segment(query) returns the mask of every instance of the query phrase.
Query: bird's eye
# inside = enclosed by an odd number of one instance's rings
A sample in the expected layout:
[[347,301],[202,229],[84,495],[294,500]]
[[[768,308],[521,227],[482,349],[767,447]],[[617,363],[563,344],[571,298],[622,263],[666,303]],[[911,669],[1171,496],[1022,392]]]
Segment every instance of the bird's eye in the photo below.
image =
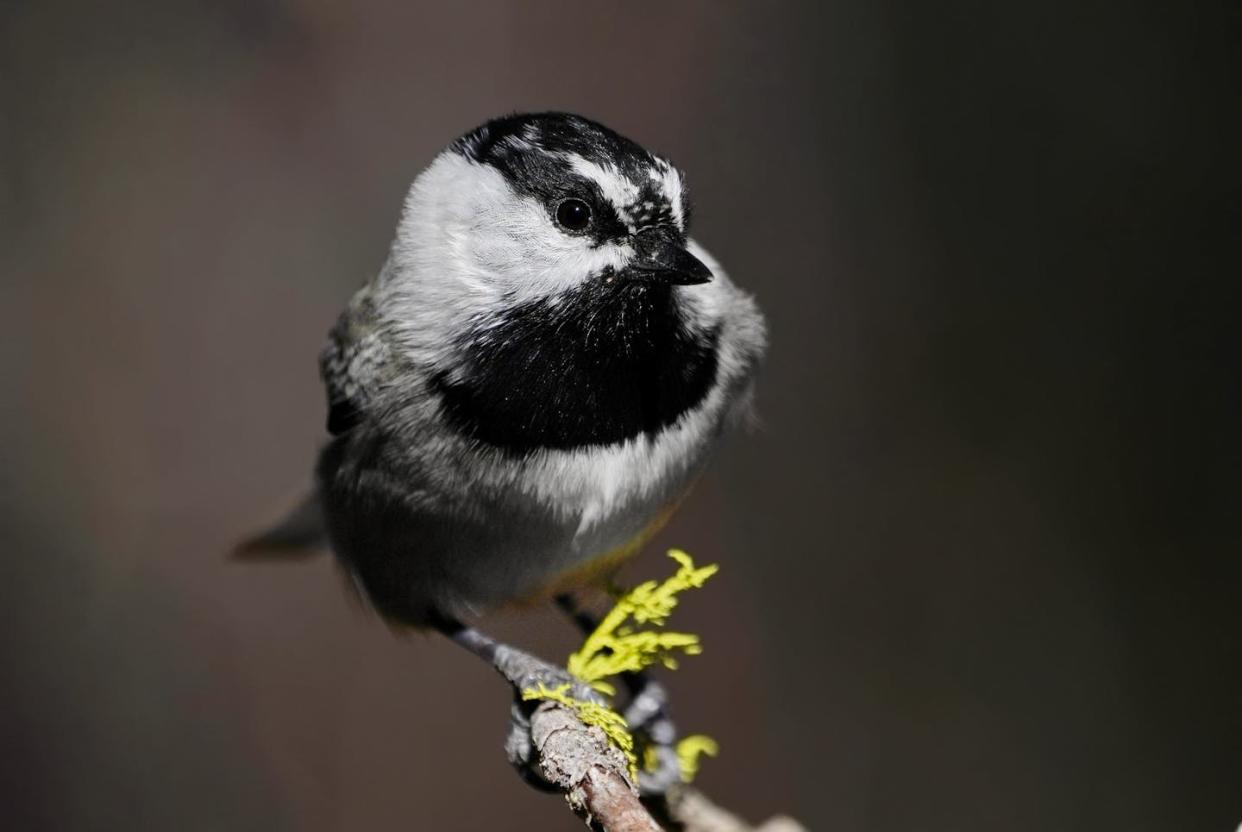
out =
[[561,201],[556,210],[556,220],[562,227],[574,231],[581,231],[589,225],[591,218],[591,212],[589,206],[581,200],[572,198]]

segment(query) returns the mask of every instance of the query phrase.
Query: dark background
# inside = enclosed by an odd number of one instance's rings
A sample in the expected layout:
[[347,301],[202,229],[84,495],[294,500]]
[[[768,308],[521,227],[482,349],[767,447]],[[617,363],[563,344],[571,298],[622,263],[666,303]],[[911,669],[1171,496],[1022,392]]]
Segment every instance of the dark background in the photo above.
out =
[[[227,564],[223,552],[307,482],[324,417],[315,361],[322,336],[351,292],[382,263],[406,186],[450,138],[502,111],[553,108],[582,112],[672,156],[692,177],[699,239],[760,299],[773,341],[760,389],[761,431],[734,438],[660,542],[724,565],[719,578],[679,609],[679,624],[704,634],[707,650],[670,679],[682,727],[718,736],[724,753],[704,766],[701,785],[752,819],[789,811],[817,830],[1233,830],[1242,819],[1242,573],[1237,300],[1242,131],[1238,130],[1242,12],[1183,4],[896,2],[533,4],[426,8],[410,2],[5,3],[0,10],[0,257],[4,339],[0,500],[0,823],[10,829],[577,829],[559,800],[526,790],[502,760],[507,693],[493,673],[434,637],[396,637],[348,598],[328,559],[277,567]],[[575,640],[552,612],[499,615],[489,627],[556,658]],[[631,581],[670,570],[655,550],[628,571]]]

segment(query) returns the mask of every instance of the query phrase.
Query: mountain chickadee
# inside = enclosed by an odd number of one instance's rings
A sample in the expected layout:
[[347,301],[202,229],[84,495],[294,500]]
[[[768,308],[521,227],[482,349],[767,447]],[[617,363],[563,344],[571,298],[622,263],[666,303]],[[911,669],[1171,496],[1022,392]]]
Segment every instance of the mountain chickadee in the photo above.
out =
[[325,537],[368,601],[389,621],[405,626],[462,629],[455,619],[508,601],[545,597],[604,581],[659,528],[687,492],[724,427],[748,410],[753,373],[765,347],[764,320],[753,302],[687,234],[691,211],[683,175],[668,160],[594,122],[574,115],[545,113],[496,118],[455,141],[418,176],[408,193],[387,262],[373,280],[356,293],[332,330],[321,358],[332,438],[318,460],[316,493],[282,525],[245,546],[250,554],[308,549]]

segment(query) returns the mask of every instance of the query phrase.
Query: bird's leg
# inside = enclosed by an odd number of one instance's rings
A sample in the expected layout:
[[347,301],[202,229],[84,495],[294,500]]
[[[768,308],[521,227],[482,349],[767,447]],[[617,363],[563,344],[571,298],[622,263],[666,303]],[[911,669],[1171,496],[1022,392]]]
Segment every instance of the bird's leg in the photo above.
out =
[[556,790],[534,771],[530,730],[530,714],[538,703],[523,700],[523,692],[543,686],[552,689],[569,684],[568,695],[577,700],[607,704],[600,694],[572,677],[566,670],[550,664],[526,652],[498,641],[473,627],[467,626],[451,617],[438,615],[431,622],[433,627],[455,643],[487,662],[514,687],[514,702],[511,708],[510,730],[504,747],[509,760],[527,782],[542,789]]
[[[643,761],[654,765],[641,767],[639,773],[639,789],[643,796],[664,794],[670,786],[679,781],[681,772],[675,746],[678,737],[676,727],[667,714],[668,694],[666,689],[644,670],[631,673],[622,674],[621,678],[630,696],[630,701],[623,715],[632,732],[642,737],[652,759]],[[588,636],[598,628],[599,622],[592,614],[581,607],[573,595],[563,594],[555,597],[555,604]]]

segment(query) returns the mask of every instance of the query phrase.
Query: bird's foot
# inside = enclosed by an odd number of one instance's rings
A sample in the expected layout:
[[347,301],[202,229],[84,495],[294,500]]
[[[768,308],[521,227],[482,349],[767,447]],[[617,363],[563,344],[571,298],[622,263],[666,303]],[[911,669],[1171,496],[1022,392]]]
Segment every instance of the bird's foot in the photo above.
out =
[[682,771],[677,749],[678,733],[676,727],[667,714],[668,694],[666,688],[643,672],[627,682],[632,692],[632,698],[624,713],[624,717],[634,735],[636,743],[642,750],[638,781],[640,793],[645,797],[665,794],[671,786],[682,781]]

